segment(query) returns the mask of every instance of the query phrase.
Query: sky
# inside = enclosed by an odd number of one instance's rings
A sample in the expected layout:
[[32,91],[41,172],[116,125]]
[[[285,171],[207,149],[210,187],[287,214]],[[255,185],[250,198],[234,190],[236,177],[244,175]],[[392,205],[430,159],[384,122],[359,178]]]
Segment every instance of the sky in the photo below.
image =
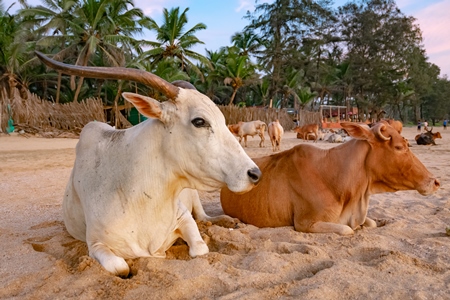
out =
[[[188,20],[187,30],[198,23],[204,23],[208,29],[197,31],[196,36],[205,43],[191,50],[205,55],[205,49],[215,51],[222,47],[231,45],[231,35],[241,31],[249,23],[244,17],[247,11],[253,11],[255,4],[255,0],[133,0],[135,7],[142,9],[145,15],[154,19],[159,26],[163,21],[162,9],[180,7],[180,12],[189,7],[187,14]],[[441,70],[441,76],[450,75],[450,18],[448,14],[450,10],[450,0],[396,0],[397,6],[405,15],[414,17],[422,32],[423,44],[430,62],[438,66]],[[20,7],[16,0],[3,0],[6,9],[13,3],[17,2],[10,10],[11,14]],[[147,31],[144,37],[135,37],[154,41],[153,35]],[[335,7],[341,6],[348,2],[347,0],[335,0]],[[28,0],[29,5],[38,5],[43,3],[39,0]],[[259,4],[265,0],[259,0]]]

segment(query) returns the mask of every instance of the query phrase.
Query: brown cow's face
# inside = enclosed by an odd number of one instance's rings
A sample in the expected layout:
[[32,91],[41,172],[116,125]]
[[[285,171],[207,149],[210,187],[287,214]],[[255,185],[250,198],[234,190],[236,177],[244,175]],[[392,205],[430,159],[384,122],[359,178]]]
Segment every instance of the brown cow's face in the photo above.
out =
[[370,144],[370,149],[367,156],[365,167],[370,177],[370,181],[372,182],[371,193],[392,192],[403,190],[416,190],[423,195],[427,195],[436,191],[439,186],[439,182],[410,150],[406,140],[400,135],[396,129],[386,124],[378,124],[370,129],[364,127],[356,124],[348,125],[348,123],[343,126],[353,138],[366,141]]
[[434,139],[438,138],[442,138],[441,134],[439,133],[441,132],[435,132],[437,133],[433,133],[433,137]]

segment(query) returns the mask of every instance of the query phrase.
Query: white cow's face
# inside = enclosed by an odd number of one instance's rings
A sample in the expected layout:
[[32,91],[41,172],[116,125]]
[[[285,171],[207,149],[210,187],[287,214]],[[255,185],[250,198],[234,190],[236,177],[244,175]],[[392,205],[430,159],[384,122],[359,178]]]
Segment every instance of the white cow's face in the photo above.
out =
[[209,98],[195,90],[180,89],[176,102],[167,101],[161,103],[153,99],[136,94],[124,93],[124,97],[135,105],[140,112],[147,117],[159,119],[164,125],[166,138],[162,139],[162,147],[165,152],[165,159],[171,160],[168,165],[179,164],[175,169],[176,175],[186,182],[187,187],[203,190],[210,191],[226,186],[231,190],[238,193],[249,191],[259,180],[261,174],[255,163],[251,160],[228,129],[223,114]]

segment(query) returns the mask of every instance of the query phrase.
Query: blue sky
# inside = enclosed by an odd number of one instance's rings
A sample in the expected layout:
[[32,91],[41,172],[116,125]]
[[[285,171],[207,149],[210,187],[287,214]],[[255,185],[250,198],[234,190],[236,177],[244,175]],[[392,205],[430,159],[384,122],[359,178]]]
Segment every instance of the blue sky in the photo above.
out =
[[[195,35],[206,44],[192,50],[205,54],[205,49],[217,51],[220,47],[231,45],[231,36],[235,33],[240,31],[249,23],[243,18],[248,10],[253,11],[255,0],[249,0],[134,0],[135,6],[143,10],[146,15],[152,17],[159,25],[163,21],[162,12],[163,8],[169,8],[178,7],[182,10],[189,6],[188,17],[188,28],[199,22],[207,24],[207,29],[200,31]],[[396,0],[397,5],[404,14],[415,17],[422,31],[424,41],[423,43],[430,61],[441,68],[441,75],[447,74],[450,78],[450,18],[448,14],[450,10],[450,0]],[[348,0],[335,0],[336,7],[345,4]],[[7,9],[11,3],[18,1],[12,0],[2,0]],[[28,0],[28,4],[35,5],[40,4],[40,0]],[[153,40],[150,33],[145,39]],[[18,3],[13,8],[19,8]]]

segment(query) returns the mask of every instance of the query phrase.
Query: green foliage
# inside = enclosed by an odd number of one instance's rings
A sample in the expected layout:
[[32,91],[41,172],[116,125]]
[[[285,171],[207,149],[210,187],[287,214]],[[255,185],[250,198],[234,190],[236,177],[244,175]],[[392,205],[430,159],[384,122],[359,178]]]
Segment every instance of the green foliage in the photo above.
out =
[[167,58],[177,58],[180,64],[180,69],[190,74],[194,73],[202,78],[203,74],[194,62],[195,61],[201,62],[205,65],[210,66],[209,61],[203,56],[191,50],[192,47],[198,44],[204,44],[194,34],[200,30],[206,29],[206,25],[202,23],[198,23],[189,29],[185,29],[188,21],[187,17],[188,7],[181,14],[179,7],[168,10],[166,8],[163,10],[164,20],[160,27],[155,20],[150,19],[150,30],[155,31],[157,41],[151,43],[152,48],[142,54],[142,57],[150,61],[156,65]]

